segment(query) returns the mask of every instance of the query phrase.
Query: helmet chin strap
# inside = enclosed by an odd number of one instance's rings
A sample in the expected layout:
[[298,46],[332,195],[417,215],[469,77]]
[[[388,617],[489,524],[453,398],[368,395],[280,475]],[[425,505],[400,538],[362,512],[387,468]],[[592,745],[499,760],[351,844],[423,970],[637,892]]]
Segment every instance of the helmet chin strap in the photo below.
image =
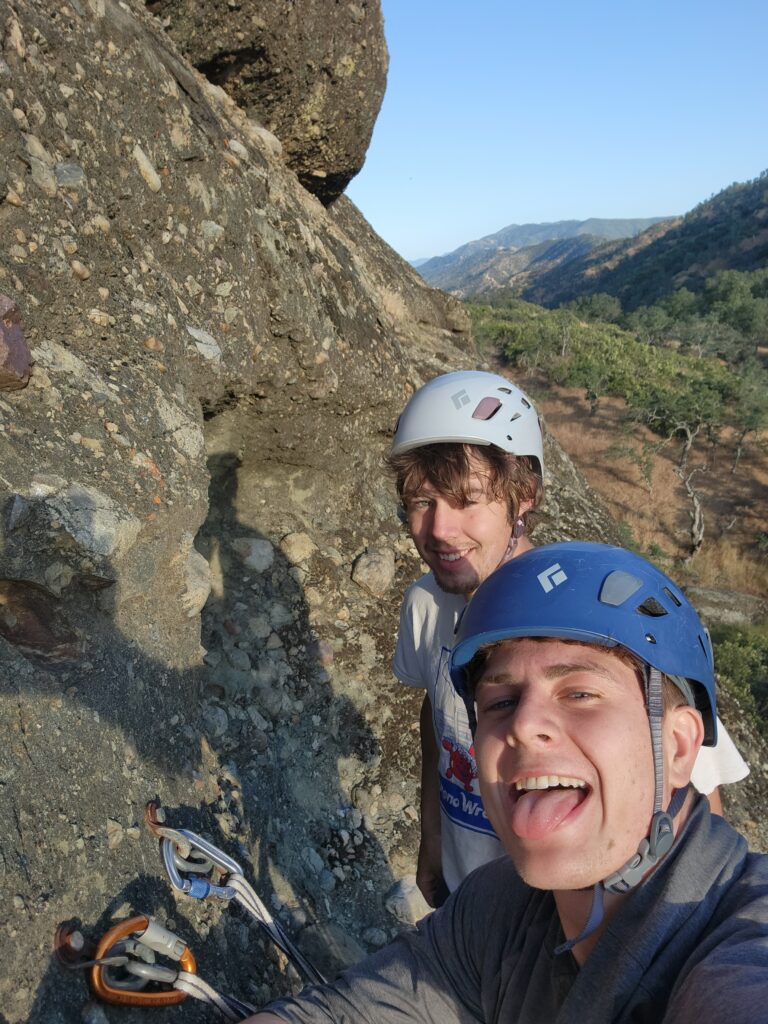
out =
[[602,922],[604,914],[604,892],[615,894],[627,893],[641,882],[644,876],[670,849],[674,841],[673,820],[681,810],[687,794],[688,786],[674,792],[667,811],[662,810],[664,782],[662,735],[663,707],[661,673],[656,669],[648,666],[644,679],[647,706],[650,725],[654,771],[654,811],[648,836],[641,841],[635,854],[615,872],[594,885],[592,902],[589,917],[581,931],[573,938],[559,945],[554,951],[556,955],[567,952],[590,935]]

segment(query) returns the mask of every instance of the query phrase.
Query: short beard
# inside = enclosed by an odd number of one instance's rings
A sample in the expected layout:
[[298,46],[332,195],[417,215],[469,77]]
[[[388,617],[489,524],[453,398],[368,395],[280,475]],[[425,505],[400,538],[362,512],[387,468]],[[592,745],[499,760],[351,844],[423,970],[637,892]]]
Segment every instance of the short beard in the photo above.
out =
[[449,578],[445,581],[442,577],[442,573],[438,570],[433,569],[432,573],[438,585],[442,591],[448,594],[460,595],[469,598],[479,586],[482,581],[475,573],[475,579],[468,588],[467,583],[468,582]]

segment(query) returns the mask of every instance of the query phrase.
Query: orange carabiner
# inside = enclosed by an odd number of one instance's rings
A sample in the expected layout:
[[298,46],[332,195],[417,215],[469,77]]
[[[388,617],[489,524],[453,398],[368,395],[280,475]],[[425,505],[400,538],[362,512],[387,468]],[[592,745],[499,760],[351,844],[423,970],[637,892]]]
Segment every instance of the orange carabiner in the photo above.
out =
[[[180,1003],[187,997],[187,993],[179,990],[157,991],[128,990],[114,987],[106,980],[102,966],[96,965],[91,968],[91,986],[96,997],[107,1003],[123,1005],[148,1006],[167,1006]],[[103,935],[96,948],[94,959],[99,960],[107,956],[111,948],[122,939],[135,935],[139,940],[150,925],[150,918],[145,915],[140,915],[118,923]],[[179,959],[180,970],[190,973],[196,973],[197,967],[194,955],[186,945]]]

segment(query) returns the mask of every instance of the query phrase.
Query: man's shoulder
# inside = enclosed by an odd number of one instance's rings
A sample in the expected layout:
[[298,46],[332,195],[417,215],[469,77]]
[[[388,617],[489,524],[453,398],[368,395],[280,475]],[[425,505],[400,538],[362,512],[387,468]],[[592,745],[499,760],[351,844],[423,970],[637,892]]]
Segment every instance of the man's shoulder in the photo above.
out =
[[453,612],[462,608],[465,603],[465,599],[461,595],[448,593],[441,589],[432,572],[428,572],[409,585],[405,591],[402,603],[403,609],[417,608],[425,610],[430,609],[438,610],[449,609]]
[[665,1024],[686,1024],[690,1021],[728,1021],[732,1024],[751,1024],[764,1014],[768,956],[768,854],[749,853],[733,864],[730,876],[721,880],[722,893],[714,906],[702,939],[688,960],[688,970],[684,971],[669,1003]]
[[445,596],[439,587],[432,572],[428,572],[414,581],[406,588],[403,599],[403,604],[419,601],[430,600],[435,601],[439,599],[440,595]]

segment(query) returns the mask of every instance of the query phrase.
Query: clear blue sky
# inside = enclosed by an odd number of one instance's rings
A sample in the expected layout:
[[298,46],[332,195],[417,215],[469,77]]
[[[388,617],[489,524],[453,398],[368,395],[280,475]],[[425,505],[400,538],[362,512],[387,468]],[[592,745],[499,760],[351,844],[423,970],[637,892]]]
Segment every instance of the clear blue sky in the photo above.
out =
[[364,168],[347,191],[379,234],[407,259],[438,255],[511,224],[597,217],[647,217],[683,213],[732,182],[755,178],[768,164],[768,2],[762,0],[460,0],[381,0],[390,55],[388,86]]

